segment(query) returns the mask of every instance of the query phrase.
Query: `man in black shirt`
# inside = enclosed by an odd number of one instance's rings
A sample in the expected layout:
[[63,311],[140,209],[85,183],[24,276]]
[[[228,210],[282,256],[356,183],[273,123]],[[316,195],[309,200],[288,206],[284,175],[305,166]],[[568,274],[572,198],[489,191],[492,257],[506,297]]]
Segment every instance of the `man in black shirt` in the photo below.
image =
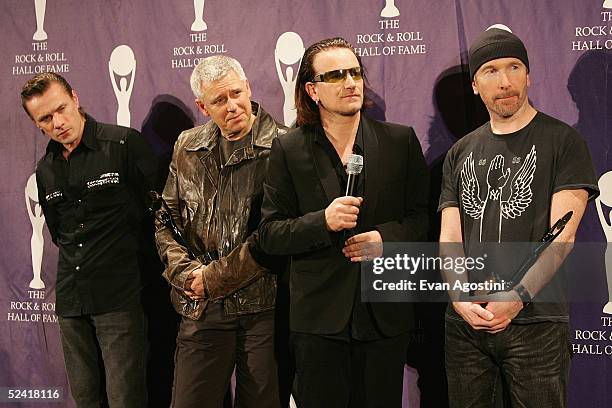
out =
[[[309,47],[303,56],[296,85],[297,128],[274,140],[264,190],[260,242],[264,250],[272,254],[290,256],[290,326],[296,361],[297,393],[299,407],[401,407],[402,382],[408,331],[414,324],[412,305],[396,303],[367,303],[361,301],[360,263],[381,255],[381,242],[426,240],[427,224],[428,170],[413,128],[372,120],[361,114],[364,104],[364,81],[361,61],[350,44],[342,38],[321,40]],[[344,165],[352,153],[362,154],[365,164],[352,196],[345,196],[347,180]]]
[[[564,407],[570,360],[569,317],[562,291],[548,297],[561,275],[556,272],[571,247],[588,199],[597,195],[597,185],[587,145],[576,130],[560,121],[535,110],[528,101],[529,63],[525,47],[520,39],[506,30],[494,28],[480,34],[469,50],[470,72],[474,93],[480,95],[490,115],[490,121],[458,141],[446,155],[439,209],[442,213],[440,242],[459,243],[468,251],[482,243],[538,242],[549,228],[570,210],[573,215],[554,245],[547,248],[538,261],[509,291],[496,293],[488,303],[455,297],[446,315],[446,367],[448,376],[449,398],[452,407],[494,407],[496,382],[502,377],[508,406]],[[509,277],[520,267],[521,257],[514,252],[506,264],[516,262]],[[545,302],[541,299],[555,299],[556,303]]]
[[[157,168],[156,160],[144,139],[133,129],[100,123],[82,111],[76,93],[62,76],[46,72],[27,81],[21,92],[22,104],[26,112],[40,130],[51,139],[45,154],[37,165],[36,176],[41,204],[53,242],[59,247],[59,254],[56,291],[56,306],[65,362],[73,398],[79,407],[98,407],[104,394],[100,384],[106,383],[106,396],[111,407],[145,407],[145,356],[146,342],[145,323],[140,300],[140,287],[137,254],[144,208],[144,196],[147,190],[154,187]],[[102,363],[106,373],[104,381],[100,374]]]

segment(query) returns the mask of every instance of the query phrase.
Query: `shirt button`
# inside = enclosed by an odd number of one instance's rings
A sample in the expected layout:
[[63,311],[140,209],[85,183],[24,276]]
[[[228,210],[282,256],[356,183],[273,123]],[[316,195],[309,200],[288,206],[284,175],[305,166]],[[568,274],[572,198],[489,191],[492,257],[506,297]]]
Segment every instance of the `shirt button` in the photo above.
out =
[[83,201],[80,199],[78,199],[77,202],[80,203]]
[[77,246],[79,247],[83,247],[83,243],[78,243]]
[[76,266],[75,268],[78,272],[80,270],[80,266]]
[[85,226],[83,223],[80,223],[79,226],[79,228],[83,229]]

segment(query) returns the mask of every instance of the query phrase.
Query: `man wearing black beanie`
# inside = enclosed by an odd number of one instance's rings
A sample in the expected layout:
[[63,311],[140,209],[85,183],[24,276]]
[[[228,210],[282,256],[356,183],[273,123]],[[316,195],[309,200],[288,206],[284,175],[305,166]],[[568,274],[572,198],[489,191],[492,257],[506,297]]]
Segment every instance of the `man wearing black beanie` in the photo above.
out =
[[[446,364],[449,388],[449,400],[452,407],[494,407],[496,382],[501,377],[507,406],[565,407],[570,358],[569,319],[567,304],[562,291],[556,290],[561,276],[559,269],[570,250],[587,202],[598,194],[596,179],[587,146],[575,129],[560,121],[535,110],[528,100],[529,62],[525,46],[519,38],[507,30],[492,28],[478,35],[468,52],[473,91],[481,97],[489,113],[490,121],[461,139],[451,148],[446,157],[439,209],[442,213],[441,242],[462,243],[467,255],[480,243],[496,243],[507,254],[503,242],[538,242],[554,223],[571,210],[573,215],[555,242],[524,275],[512,281],[507,290],[482,298],[453,298],[446,315]],[[526,256],[514,252],[505,266],[509,272],[517,271]]]

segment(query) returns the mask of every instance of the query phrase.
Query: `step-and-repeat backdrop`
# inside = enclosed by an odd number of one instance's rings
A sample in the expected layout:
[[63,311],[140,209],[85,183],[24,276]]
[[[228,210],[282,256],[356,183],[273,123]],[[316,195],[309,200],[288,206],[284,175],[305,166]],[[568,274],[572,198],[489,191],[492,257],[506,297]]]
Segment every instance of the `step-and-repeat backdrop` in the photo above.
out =
[[[189,87],[189,75],[201,57],[224,53],[241,60],[250,81],[254,98],[279,121],[290,125],[296,117],[293,99],[295,77],[305,46],[323,38],[341,35],[352,43],[363,59],[371,86],[372,117],[414,126],[434,173],[451,144],[482,121],[482,106],[473,98],[466,73],[466,49],[478,33],[494,24],[504,24],[524,40],[530,54],[530,100],[538,109],[577,127],[589,143],[602,192],[601,198],[590,204],[578,238],[584,241],[612,242],[611,210],[612,204],[612,107],[612,0],[318,0],[308,1],[286,0],[111,0],[3,0],[0,6],[1,53],[0,66],[1,115],[0,164],[0,351],[0,387],[67,389],[58,335],[54,291],[57,250],[51,242],[37,196],[34,168],[45,149],[47,138],[39,133],[20,107],[19,91],[24,82],[34,74],[51,71],[63,74],[76,90],[84,108],[98,120],[134,127],[142,132],[162,159],[168,159],[178,132],[202,122]],[[612,407],[612,276],[612,251],[582,272],[598,289],[590,301],[573,304],[572,329],[573,357],[569,400],[574,407]],[[62,405],[72,405],[66,397]]]

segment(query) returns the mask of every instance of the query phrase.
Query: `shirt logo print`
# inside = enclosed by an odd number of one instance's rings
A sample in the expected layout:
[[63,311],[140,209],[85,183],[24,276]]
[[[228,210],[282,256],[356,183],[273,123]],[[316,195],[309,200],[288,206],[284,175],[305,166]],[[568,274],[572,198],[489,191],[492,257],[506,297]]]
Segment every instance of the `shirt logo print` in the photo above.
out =
[[480,195],[480,185],[474,167],[473,151],[467,158],[462,165],[460,180],[462,188],[461,195],[461,200],[464,211],[471,217],[480,221],[480,228],[479,239],[482,243],[483,233],[483,214],[489,209],[500,212],[493,218],[498,220],[497,230],[497,242],[501,242],[502,223],[503,219],[516,219],[527,209],[532,200],[533,194],[531,187],[536,167],[537,155],[534,144],[520,167],[515,174],[510,185],[510,193],[507,199],[503,199],[505,189],[510,178],[511,168],[504,168],[505,160],[503,156],[499,154],[490,162],[486,177],[487,189],[484,201]]
[[105,185],[115,184],[119,184],[119,173],[115,172],[105,173],[100,175],[97,179],[91,180],[86,183],[86,188],[89,189]]

